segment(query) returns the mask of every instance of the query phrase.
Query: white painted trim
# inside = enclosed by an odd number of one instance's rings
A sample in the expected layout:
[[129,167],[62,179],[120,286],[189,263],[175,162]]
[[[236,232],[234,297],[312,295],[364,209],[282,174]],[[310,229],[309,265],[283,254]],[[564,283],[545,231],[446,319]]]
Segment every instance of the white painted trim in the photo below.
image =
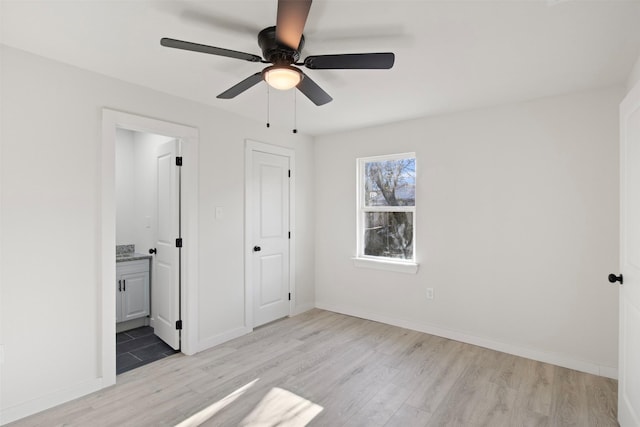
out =
[[291,236],[289,250],[289,292],[291,292],[291,299],[289,303],[289,317],[294,311],[296,298],[295,285],[295,250],[296,246],[295,217],[295,183],[296,179],[295,158],[295,150],[288,148],[246,139],[245,144],[245,256],[245,324],[247,328],[253,329],[253,294],[251,253],[249,248],[253,246],[251,241],[253,233],[251,217],[252,205],[250,186],[252,181],[253,161],[253,155],[254,151],[289,157],[289,167],[291,171],[291,178],[289,184],[289,206],[290,212],[289,225]]
[[195,132],[192,140],[185,140],[183,136],[181,146],[183,161],[183,167],[181,175],[181,232],[184,242],[182,250],[182,315],[183,319],[182,342],[182,352],[187,355],[193,355],[198,351],[199,345],[198,327],[199,323],[198,310],[199,270],[198,262],[199,252],[199,174],[198,170],[199,160],[199,133],[197,129],[189,128]]
[[245,183],[244,187],[245,195],[245,206],[244,231],[245,237],[244,248],[244,265],[245,307],[244,326],[250,330],[253,330],[253,293],[251,276],[252,274],[252,265],[249,250],[251,247],[251,240],[250,236],[253,230],[250,212],[252,212],[253,205],[251,195],[249,188],[249,184],[252,180],[252,159],[251,150],[249,147],[249,141],[245,141]]
[[85,381],[68,388],[62,389],[41,397],[21,403],[17,405],[3,409],[0,415],[0,425],[4,425],[31,415],[94,392],[99,390],[105,387],[100,377],[92,380]]
[[[416,242],[417,230],[417,219],[416,212],[418,204],[416,192],[416,199],[413,206],[385,206],[365,207],[363,197],[363,171],[365,164],[369,162],[393,160],[412,158],[415,160],[416,183],[417,181],[418,160],[415,152],[402,153],[356,158],[356,195],[355,199],[356,205],[356,254],[354,258],[354,266],[359,267],[370,268],[417,274],[418,264],[416,263],[417,257],[417,246]],[[395,268],[394,265],[399,263],[390,258],[376,257],[381,262],[387,264],[395,264],[387,266],[382,264],[369,263],[368,261],[373,259],[364,255],[364,218],[367,211],[389,212],[400,211],[413,213],[413,258],[402,263],[414,266],[415,272],[411,268],[403,267],[399,267]]]
[[358,308],[321,302],[316,302],[316,307],[322,309],[392,325],[454,340],[534,360],[609,378],[617,379],[617,368],[584,361],[560,354],[547,352],[497,341],[486,337],[482,337],[426,323],[418,323],[402,319],[390,317]]
[[[4,316],[0,315],[0,399],[2,399],[2,385],[5,383],[3,379],[3,365],[5,362],[4,348],[3,317]],[[2,256],[3,252],[2,243],[4,241],[2,237],[3,231],[3,212],[2,205],[3,196],[2,192],[3,186],[3,173],[0,173],[0,271],[3,271],[3,261]],[[3,289],[2,274],[0,274],[0,308],[3,307]],[[3,144],[0,142],[0,168],[2,167],[3,151]],[[2,425],[4,418],[2,405],[0,402],[0,425]],[[2,106],[3,102],[0,102],[0,129],[2,126]],[[0,99],[2,95],[2,89],[4,85],[0,83]]]
[[231,330],[199,341],[198,344],[197,352],[203,351],[213,347],[224,343],[234,339],[252,332],[252,328],[242,326]]
[[117,115],[110,111],[103,109],[100,179],[101,184],[100,207],[100,247],[97,253],[99,269],[98,274],[98,281],[100,288],[97,311],[99,316],[99,328],[97,332],[99,343],[98,375],[102,378],[102,386],[106,387],[115,384],[116,370],[115,351],[116,353],[115,334],[115,310],[111,310],[115,305],[115,296],[112,290],[116,275],[115,268],[115,251],[109,249],[115,247],[116,240],[115,197],[115,147],[117,124]]
[[354,266],[362,268],[367,268],[390,271],[411,274],[416,274],[420,265],[412,262],[397,262],[381,259],[371,259],[355,257],[353,259]]
[[182,352],[188,355],[196,353],[198,346],[198,228],[198,157],[199,130],[193,127],[103,108],[101,163],[101,204],[99,266],[100,264],[99,281],[101,285],[101,296],[98,307],[100,318],[99,340],[101,349],[98,364],[98,374],[102,379],[102,388],[115,384],[115,299],[113,289],[115,278],[115,152],[116,129],[119,128],[173,137],[181,140],[184,167],[182,171],[182,236],[185,243],[183,247],[182,289],[183,295],[181,308],[183,313]]
[[599,365],[598,364],[599,368],[600,376],[617,380],[618,378],[618,373],[619,371],[617,367],[610,367]]

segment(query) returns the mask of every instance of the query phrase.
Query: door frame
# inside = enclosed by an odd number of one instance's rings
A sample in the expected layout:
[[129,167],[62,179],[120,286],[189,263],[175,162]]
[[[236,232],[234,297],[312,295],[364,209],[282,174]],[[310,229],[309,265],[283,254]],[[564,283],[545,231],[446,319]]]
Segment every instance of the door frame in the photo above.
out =
[[295,243],[296,239],[295,226],[295,153],[293,149],[247,139],[245,143],[245,255],[245,327],[252,331],[254,326],[253,311],[254,288],[253,280],[253,255],[251,251],[253,235],[252,211],[253,205],[252,200],[253,152],[260,152],[288,157],[291,176],[289,183],[289,230],[291,234],[289,241],[289,290],[291,297],[289,304],[288,316],[291,316],[295,302],[296,295],[295,288]]
[[115,150],[116,132],[118,128],[173,137],[182,141],[182,156],[185,167],[182,171],[181,194],[181,225],[184,244],[182,248],[181,269],[182,294],[181,307],[183,324],[181,344],[181,349],[184,354],[191,355],[197,352],[198,320],[198,165],[199,132],[197,128],[109,109],[102,108],[102,132],[100,181],[101,181],[99,236],[100,243],[98,264],[100,288],[98,302],[98,328],[99,334],[98,375],[102,377],[102,388],[115,384],[116,374],[115,317],[115,296],[113,290],[115,279],[115,250],[116,240],[115,213],[116,209],[115,190]]

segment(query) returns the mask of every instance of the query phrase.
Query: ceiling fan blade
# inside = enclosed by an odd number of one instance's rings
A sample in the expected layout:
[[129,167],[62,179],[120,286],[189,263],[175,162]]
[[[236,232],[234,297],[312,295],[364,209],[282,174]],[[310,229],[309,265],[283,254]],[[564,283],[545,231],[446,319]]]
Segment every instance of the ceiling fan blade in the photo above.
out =
[[222,56],[254,62],[261,62],[262,58],[256,55],[211,46],[173,39],[171,38],[161,38],[161,44],[162,46],[185,50],[198,52]]
[[276,39],[281,43],[297,51],[301,39],[311,5],[312,0],[279,0],[278,3],[276,27]]
[[350,54],[323,55],[315,56],[310,56],[305,59],[304,64],[308,69],[389,69],[393,67],[395,59],[394,53],[372,53]]
[[320,106],[330,102],[334,99],[327,93],[310,78],[306,74],[302,73],[303,77],[299,84],[297,85],[297,89],[299,90],[312,101],[315,105]]
[[262,72],[257,72],[217,96],[217,98],[222,99],[231,99],[252,87],[261,81],[262,81]]

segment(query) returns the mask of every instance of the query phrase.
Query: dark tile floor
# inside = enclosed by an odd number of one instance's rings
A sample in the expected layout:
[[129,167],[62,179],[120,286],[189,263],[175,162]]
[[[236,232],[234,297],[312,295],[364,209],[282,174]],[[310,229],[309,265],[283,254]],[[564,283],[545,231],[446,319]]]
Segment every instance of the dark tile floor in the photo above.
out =
[[119,333],[116,334],[116,374],[120,374],[171,355],[178,352],[154,335],[152,327],[146,326]]

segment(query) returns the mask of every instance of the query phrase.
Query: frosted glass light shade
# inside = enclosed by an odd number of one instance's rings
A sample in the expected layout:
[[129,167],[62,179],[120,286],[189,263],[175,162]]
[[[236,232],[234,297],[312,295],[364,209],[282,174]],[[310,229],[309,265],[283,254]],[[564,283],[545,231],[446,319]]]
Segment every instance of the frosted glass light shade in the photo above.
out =
[[292,66],[280,65],[265,68],[263,73],[265,81],[273,88],[281,90],[288,90],[298,85],[302,78],[302,75],[298,69]]

